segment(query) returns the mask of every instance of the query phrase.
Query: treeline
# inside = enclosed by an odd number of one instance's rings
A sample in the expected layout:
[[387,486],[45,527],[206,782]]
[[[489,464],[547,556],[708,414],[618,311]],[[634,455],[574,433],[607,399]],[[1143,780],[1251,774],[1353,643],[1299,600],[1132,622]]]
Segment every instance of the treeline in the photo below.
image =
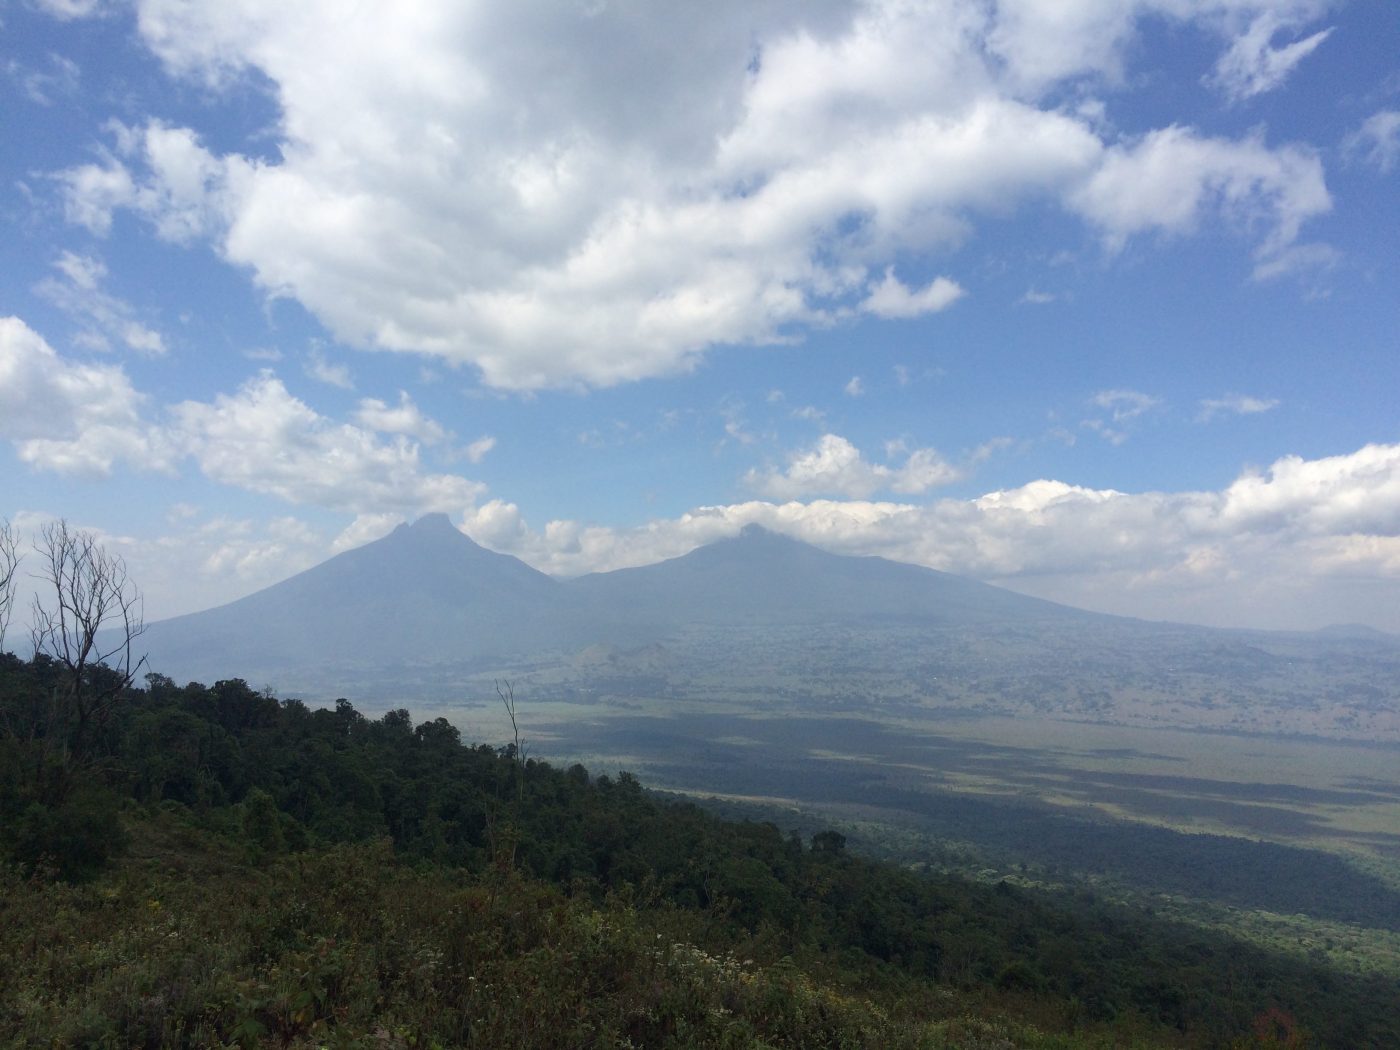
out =
[[[852,856],[834,831],[802,839],[771,824],[722,821],[694,805],[656,800],[630,775],[592,777],[581,765],[561,770],[508,747],[468,746],[443,718],[415,725],[405,710],[367,719],[345,700],[323,709],[257,692],[239,680],[182,686],[155,674],[144,688],[125,687],[83,725],[72,718],[70,669],[41,655],[30,662],[0,654],[0,845],[14,885],[100,879],[131,838],[149,855],[152,821],[176,824],[226,844],[234,864],[286,872],[331,871],[335,855],[365,867],[367,853],[334,853],[337,844],[389,841],[395,857],[382,859],[384,879],[402,879],[406,864],[434,886],[468,888],[495,907],[497,886],[563,911],[558,921],[575,938],[590,916],[616,914],[617,903],[664,939],[679,930],[708,957],[740,946],[756,967],[786,966],[887,1003],[936,999],[934,987],[964,1003],[988,999],[1062,1031],[1103,1032],[1192,1045],[1286,1045],[1306,1032],[1317,1046],[1400,1045],[1399,987],[1392,981],[1338,976],[1319,966],[1262,952],[1222,936],[1156,921],[1144,913],[907,871]],[[263,938],[286,952],[310,952],[325,932],[309,914],[276,919]],[[98,667],[77,688],[101,693],[105,670]],[[361,936],[386,936],[381,920],[365,918]],[[473,976],[471,960],[458,960],[456,981]],[[161,862],[174,872],[182,867],[166,847]],[[252,1012],[252,1023],[271,1032],[269,1017]],[[334,888],[305,883],[304,892],[334,894]],[[456,1039],[471,1026],[454,1012]]]

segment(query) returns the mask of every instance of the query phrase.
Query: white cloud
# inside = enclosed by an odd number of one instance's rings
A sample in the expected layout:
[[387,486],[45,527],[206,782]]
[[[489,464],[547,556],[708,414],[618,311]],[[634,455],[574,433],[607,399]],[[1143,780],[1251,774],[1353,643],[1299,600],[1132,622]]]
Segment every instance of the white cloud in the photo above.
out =
[[398,525],[404,523],[404,516],[393,512],[377,513],[358,514],[349,526],[342,530],[332,542],[330,548],[332,552],[337,553],[357,547],[381,538],[389,533]]
[[[359,407],[367,426],[334,422],[291,395],[271,372],[265,371],[231,395],[220,395],[211,402],[186,401],[172,407],[160,423],[147,422],[142,413],[146,401],[119,367],[67,361],[19,318],[0,318],[0,439],[12,441],[22,461],[42,470],[103,477],[121,462],[140,470],[172,472],[190,457],[210,480],[305,505],[358,514],[400,516],[438,510],[459,513],[476,502],[486,487],[459,475],[432,473],[421,462],[420,447],[399,426],[434,436],[441,431],[404,398],[396,409],[367,399]],[[468,448],[467,456],[475,463],[495,442],[485,437]],[[387,441],[374,433],[377,428],[393,435]]]
[[941,275],[920,291],[913,291],[896,278],[892,267],[887,267],[883,279],[877,284],[872,284],[870,293],[861,304],[861,310],[886,319],[907,319],[943,310],[967,293],[955,282]]
[[[532,541],[517,505],[498,499],[493,499],[469,511],[462,519],[462,528],[477,542],[498,549],[516,549],[520,544]],[[560,543],[559,529],[547,526],[544,539],[553,546],[569,550],[573,545],[567,542]]]
[[1281,85],[1297,64],[1318,47],[1333,32],[1330,28],[1318,31],[1305,38],[1278,48],[1273,47],[1273,40],[1281,32],[1292,28],[1291,22],[1274,12],[1266,11],[1252,20],[1247,29],[1218,60],[1212,81],[1232,99],[1238,101],[1275,89]]
[[722,402],[719,409],[719,414],[724,421],[723,428],[727,439],[733,440],[745,445],[751,444],[756,440],[754,434],[747,429],[747,425],[744,415],[745,406],[743,402],[728,396]]
[[1074,207],[1102,230],[1108,248],[1118,250],[1135,234],[1156,230],[1164,234],[1181,235],[1193,232],[1208,215],[1217,214],[1233,225],[1261,232],[1255,258],[1265,262],[1290,247],[1304,222],[1331,209],[1320,159],[1314,151],[1297,145],[1270,149],[1257,137],[1239,141],[1201,137],[1191,129],[1175,126],[1149,133],[1136,143],[1111,147],[1102,166],[1070,197]]
[[171,241],[207,240],[271,295],[296,298],[347,345],[421,353],[476,366],[487,384],[505,388],[611,384],[690,369],[712,345],[791,341],[813,326],[930,312],[955,298],[953,281],[910,290],[892,276],[895,260],[929,258],[974,236],[979,220],[1033,201],[1065,202],[1117,242],[1149,229],[1182,234],[1215,212],[1261,230],[1267,255],[1280,252],[1327,202],[1317,159],[1303,150],[1166,129],[1135,144],[1115,143],[1100,110],[1060,108],[1061,86],[1119,76],[1142,20],[1167,17],[1228,37],[1268,12],[1290,26],[1306,24],[1309,6],[1299,0],[1139,0],[1109,5],[1058,0],[953,0],[934,6],[889,1],[712,5],[419,6],[357,9],[353,18],[328,0],[280,6],[245,0],[210,5],[140,0],[139,30],[170,71],[217,92],[242,77],[265,77],[281,109],[275,145],[254,157],[214,149],[193,130],[160,124],[114,129],[118,155],[61,173],[69,218],[104,233],[116,208],[132,208]]
[[1341,253],[1329,245],[1320,243],[1292,245],[1261,257],[1253,271],[1252,278],[1256,281],[1265,282],[1289,276],[1306,275],[1321,275],[1333,270],[1341,260]]
[[32,68],[12,59],[4,63],[4,72],[17,83],[31,101],[41,106],[51,106],[59,97],[70,97],[78,92],[80,80],[80,67],[70,59],[52,52],[47,55],[46,68]]
[[[448,435],[441,425],[423,414],[405,391],[400,391],[399,403],[394,407],[379,399],[367,398],[361,400],[355,418],[361,424],[374,430],[387,433],[403,434],[417,439],[428,445],[435,445],[445,440]],[[480,461],[479,457],[470,461]]]
[[865,389],[863,381],[861,377],[857,375],[852,377],[843,387],[843,391],[846,396],[854,398],[858,398],[864,395]]
[[1349,136],[1345,144],[1348,153],[1360,156],[1383,173],[1390,173],[1400,162],[1400,110],[1381,110],[1367,118],[1356,132]]
[[463,451],[466,458],[472,463],[479,463],[497,444],[496,438],[488,435],[471,442]]
[[1161,399],[1138,391],[1123,389],[1111,389],[1098,392],[1089,400],[1092,405],[1108,410],[1113,423],[1123,423],[1139,417],[1151,409],[1161,404]]
[[138,320],[134,306],[102,289],[108,270],[99,258],[63,251],[54,265],[61,276],[45,278],[36,285],[35,291],[84,326],[80,338],[85,345],[105,350],[114,339],[130,350],[144,356],[163,356],[169,350],[161,333]]
[[463,528],[486,544],[516,554],[546,571],[569,575],[650,563],[736,533],[752,522],[841,553],[882,556],[985,579],[1029,593],[1115,613],[1235,626],[1314,627],[1331,622],[1363,621],[1400,630],[1394,592],[1400,581],[1400,445],[1372,445],[1350,454],[1309,461],[1287,456],[1262,472],[1248,472],[1220,492],[1128,493],[1043,480],[969,500],[944,499],[925,504],[860,500],[762,501],[697,508],[675,519],[656,520],[635,528],[613,529],[555,520],[539,531],[531,529],[513,504],[494,502],[463,518]]
[[349,390],[354,389],[354,382],[349,367],[342,363],[334,363],[328,360],[324,352],[318,347],[313,346],[308,352],[304,367],[305,374],[319,382],[342,389]]
[[1099,392],[1089,399],[1090,405],[1106,411],[1108,415],[1088,418],[1082,421],[1080,426],[1095,432],[1113,445],[1121,445],[1127,441],[1137,420],[1148,412],[1161,406],[1161,399],[1141,392],[1123,389],[1112,389]]
[[[106,125],[116,141],[118,156],[104,155],[102,164],[85,164],[58,172],[67,218],[102,236],[110,231],[114,210],[129,207],[149,221],[162,239],[182,245],[223,231],[242,184],[250,176],[251,166],[242,157],[217,158],[202,145],[197,134],[189,128],[174,128],[154,120],[141,127],[130,127],[114,121]],[[133,177],[133,165],[140,175]]]
[[120,548],[133,576],[142,582],[148,622],[204,609],[231,601],[305,570],[325,558],[329,538],[317,528],[297,518],[282,515],[263,522],[245,518],[209,517],[191,514],[174,523],[170,532],[150,540],[129,541]]
[[173,459],[173,451],[161,433],[141,420],[142,399],[120,367],[77,363],[61,358],[49,344],[17,317],[0,318],[0,436],[13,441],[21,460],[35,467],[70,474],[105,476],[120,462],[148,469],[167,470]]
[[242,581],[266,579],[273,573],[285,570],[288,564],[304,563],[323,542],[323,537],[307,524],[293,517],[281,516],[270,521],[261,529],[253,522],[216,519],[203,525],[199,530],[203,543],[201,572],[208,577],[232,576]]
[[106,165],[87,164],[68,169],[55,176],[60,184],[67,221],[84,227],[98,236],[105,236],[110,232],[114,212],[119,208],[133,206],[137,195],[136,185],[129,171],[119,163],[114,161]]
[[35,7],[54,18],[64,21],[76,20],[105,14],[110,6],[108,0],[31,0]]
[[1055,302],[1057,298],[1054,294],[1038,290],[1034,288],[1029,288],[1021,297],[1018,301],[1019,304],[1038,305],[1044,305]]
[[1293,455],[1278,460],[1265,472],[1246,472],[1223,493],[1219,515],[1223,524],[1263,531],[1286,529],[1310,535],[1347,536],[1357,534],[1400,536],[1400,445],[1368,445],[1354,453],[1309,461]]
[[967,462],[974,465],[984,463],[1000,452],[1016,445],[1015,440],[1007,436],[998,436],[990,439],[980,444],[967,455]]
[[1199,402],[1200,408],[1198,419],[1204,422],[1222,414],[1243,415],[1261,414],[1272,410],[1280,403],[1277,399],[1256,397],[1244,395],[1230,395],[1225,397],[1213,399],[1203,399]]
[[1149,18],[1192,22],[1231,43],[1217,65],[1263,76],[1280,67],[1283,76],[1306,54],[1275,56],[1269,46],[1274,32],[1267,32],[1262,41],[1256,40],[1265,22],[1284,28],[1306,25],[1327,10],[1326,0],[1077,0],[998,0],[988,39],[990,49],[1009,64],[1008,75],[1021,94],[1034,96],[1067,78],[1095,77],[1121,87],[1125,79],[1125,65],[1141,23]]
[[276,377],[267,371],[245,384],[235,395],[220,395],[211,403],[188,401],[174,407],[173,413],[182,444],[211,480],[278,497],[290,502],[358,513],[416,513],[433,510],[457,512],[474,503],[485,487],[460,476],[428,473],[422,467],[418,445],[399,433],[390,441],[379,440],[371,431],[325,418],[291,395]]
[[[746,485],[766,495],[782,499],[834,494],[861,499],[879,491],[891,491],[903,494],[917,494],[954,481],[960,476],[959,471],[945,461],[933,449],[918,449],[909,453],[901,466],[867,462],[849,441],[837,435],[825,434],[811,448],[794,453],[783,471],[749,471],[745,477]],[[890,451],[891,457],[904,451],[902,446]]]

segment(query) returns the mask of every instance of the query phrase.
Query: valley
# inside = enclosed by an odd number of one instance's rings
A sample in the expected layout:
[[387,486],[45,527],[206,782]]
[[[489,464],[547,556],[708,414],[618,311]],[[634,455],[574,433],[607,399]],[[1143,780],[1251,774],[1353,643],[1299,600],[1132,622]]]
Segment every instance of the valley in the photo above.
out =
[[[507,741],[514,734],[497,690],[510,690],[526,752],[555,764],[637,775],[648,787],[807,833],[838,826],[861,851],[911,867],[1120,902],[1353,972],[1400,975],[1400,639],[1372,631],[1275,632],[1224,630],[1096,615],[883,559],[842,557],[757,529],[654,566],[557,581],[474,544],[443,520],[428,518],[241,603],[152,628],[154,660],[188,670],[182,651],[245,675],[252,686],[323,703],[345,696],[370,713],[406,708],[415,719],[445,718],[470,741]],[[272,623],[286,627],[278,645],[259,640]]]

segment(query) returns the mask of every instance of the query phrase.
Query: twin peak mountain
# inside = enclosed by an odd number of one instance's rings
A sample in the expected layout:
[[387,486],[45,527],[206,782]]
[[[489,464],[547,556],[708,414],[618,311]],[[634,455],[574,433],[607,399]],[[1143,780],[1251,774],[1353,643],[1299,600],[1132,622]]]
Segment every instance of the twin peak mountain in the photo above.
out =
[[565,654],[598,645],[626,648],[654,644],[690,628],[732,627],[837,629],[896,622],[914,625],[1037,624],[1092,618],[1086,613],[931,569],[878,558],[837,555],[750,524],[737,535],[656,564],[566,579],[553,578],[511,556],[487,550],[456,529],[445,514],[430,514],[364,546],[343,553],[291,578],[221,607],[152,624],[144,640],[153,669],[178,678],[300,679],[315,668],[390,668],[499,661],[516,665],[536,654]]

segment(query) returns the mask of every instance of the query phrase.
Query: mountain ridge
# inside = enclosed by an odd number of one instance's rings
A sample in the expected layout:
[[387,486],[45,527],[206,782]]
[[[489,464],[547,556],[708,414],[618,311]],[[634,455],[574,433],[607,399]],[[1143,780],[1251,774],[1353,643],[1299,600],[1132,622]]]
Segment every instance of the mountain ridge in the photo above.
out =
[[881,558],[842,556],[758,526],[661,562],[567,579],[551,577],[514,557],[489,550],[455,527],[446,514],[430,514],[357,548],[342,552],[296,575],[221,606],[150,624],[147,637],[153,666],[186,673],[223,674],[246,667],[249,675],[327,663],[356,666],[459,662],[581,649],[593,644],[634,646],[650,644],[689,624],[818,625],[896,619],[937,622],[1096,616],[945,573]]
[[560,580],[476,543],[441,515],[431,515],[228,605],[153,624],[144,640],[153,670],[185,681],[234,676],[311,698],[343,696],[417,703],[458,703],[492,696],[491,681],[506,676],[533,694],[589,704],[602,697],[672,712],[688,705],[738,702],[742,711],[813,708],[836,703],[860,711],[903,702],[918,710],[1010,713],[1211,730],[1267,729],[1384,739],[1400,738],[1400,724],[1376,698],[1390,696],[1400,662],[1400,640],[1350,632],[1267,632],[1162,623],[1084,611],[917,565],[838,554],[756,526],[659,563]]

